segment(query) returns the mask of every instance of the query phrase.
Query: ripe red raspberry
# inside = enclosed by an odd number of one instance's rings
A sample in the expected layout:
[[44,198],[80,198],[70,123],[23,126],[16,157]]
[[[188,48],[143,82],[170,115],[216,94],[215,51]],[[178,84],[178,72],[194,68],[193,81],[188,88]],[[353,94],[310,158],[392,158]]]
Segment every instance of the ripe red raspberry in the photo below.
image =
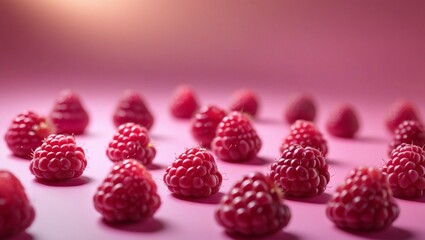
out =
[[35,216],[35,211],[29,200],[26,195],[25,190],[21,183],[13,174],[6,170],[0,170],[0,238],[7,237],[21,232],[30,226],[34,220]]
[[52,129],[44,117],[40,117],[39,115],[35,113],[30,111],[26,111],[26,112],[19,114],[12,122],[7,131],[5,135],[5,140],[10,150],[17,156],[23,158],[32,159],[32,153],[35,149],[41,145],[45,137],[52,133]]
[[420,147],[413,145],[403,143],[391,152],[390,160],[383,166],[382,172],[388,176],[388,180],[394,196],[404,198],[415,198],[424,196],[425,184],[425,151]]
[[327,217],[339,227],[344,229],[355,230],[379,230],[390,226],[394,220],[399,216],[399,209],[390,189],[387,178],[378,168],[370,167],[359,167],[352,171],[342,185],[338,186],[335,193],[329,201],[326,210]]
[[257,95],[252,91],[247,89],[243,89],[237,91],[232,95],[229,109],[232,111],[240,111],[248,114],[252,117],[255,118],[256,115],[259,107],[259,101]]
[[192,120],[191,125],[191,133],[195,140],[199,142],[202,147],[210,148],[212,140],[215,136],[216,131],[217,127],[220,122],[226,115],[225,111],[215,106],[208,106],[200,109]]
[[120,101],[113,116],[114,125],[118,128],[121,124],[132,122],[140,125],[144,127],[148,130],[152,127],[154,119],[141,96],[136,92],[131,90],[127,90],[124,94],[120,100]]
[[326,127],[329,133],[334,136],[338,137],[347,138],[353,138],[356,133],[358,132],[359,128],[359,121],[356,112],[352,105],[346,104],[341,104],[335,108],[328,118],[326,123]]
[[95,208],[103,217],[108,222],[136,222],[153,216],[161,204],[160,196],[157,193],[157,186],[153,180],[151,175],[144,166],[137,161],[132,159],[128,159],[115,165],[102,184],[98,187],[93,199]]
[[139,125],[134,123],[127,123],[120,126],[108,146],[106,153],[108,157],[111,161],[116,162],[122,161],[129,158],[134,159],[138,161],[142,164],[146,166],[151,164],[156,154],[156,149],[150,142],[149,136],[147,130]]
[[287,122],[287,123],[292,124],[297,120],[301,120],[314,121],[316,114],[316,108],[315,103],[311,96],[303,94],[296,94],[298,95],[293,95],[290,99],[285,109],[284,113],[284,117]]
[[55,127],[56,133],[73,134],[77,135],[79,134],[83,134],[89,122],[89,117],[86,111],[81,103],[79,96],[75,93],[71,91],[64,91],[56,101],[54,106],[51,112],[49,117]]
[[69,135],[53,134],[46,138],[42,145],[35,150],[33,158],[30,164],[30,172],[37,178],[52,181],[59,181],[80,177],[87,166],[87,162],[84,151],[81,147],[77,146],[74,137]]
[[405,100],[399,100],[393,104],[390,108],[386,116],[386,126],[388,130],[392,133],[396,130],[401,123],[406,120],[420,121],[419,115],[416,107],[412,102]]
[[193,89],[188,86],[184,85],[183,85],[176,88],[172,95],[170,107],[171,113],[174,117],[179,118],[188,119],[192,117],[195,113],[199,106],[194,92]]
[[283,199],[281,191],[273,182],[273,180],[260,173],[252,173],[247,176],[245,176],[232,187],[228,194],[223,197],[219,206],[215,213],[215,217],[218,223],[225,228],[227,232],[232,233],[250,236],[256,236],[274,233],[282,229],[288,224],[291,217],[290,209],[283,203]]
[[163,179],[169,190],[176,195],[191,198],[200,198],[207,197],[218,192],[222,183],[222,175],[218,170],[213,155],[205,149],[199,148],[192,148],[187,150],[178,157],[167,169]]
[[258,136],[250,121],[243,113],[237,112],[232,112],[221,120],[216,131],[216,136],[211,143],[211,147],[214,153],[222,160],[232,162],[240,162],[247,161],[255,157],[261,148],[262,144],[261,140]]
[[425,130],[424,128],[419,122],[415,121],[408,121],[406,120],[400,124],[398,128],[394,131],[394,135],[393,139],[390,144],[389,150],[389,154],[390,156],[392,150],[393,150],[399,145],[403,143],[411,144],[416,145],[420,147],[424,147],[425,145]]
[[280,159],[272,164],[270,176],[274,180],[276,184],[280,186],[286,195],[297,197],[310,197],[318,195],[324,192],[328,183],[329,183],[330,177],[326,160],[318,150],[310,147],[303,147],[299,145],[293,145],[284,151]]
[[308,121],[302,120],[297,120],[291,127],[289,135],[285,138],[280,148],[280,152],[283,153],[283,151],[289,147],[294,144],[298,144],[304,147],[308,146],[316,149],[322,152],[323,156],[326,157],[328,150],[326,141],[323,137],[321,133],[315,127],[314,123]]

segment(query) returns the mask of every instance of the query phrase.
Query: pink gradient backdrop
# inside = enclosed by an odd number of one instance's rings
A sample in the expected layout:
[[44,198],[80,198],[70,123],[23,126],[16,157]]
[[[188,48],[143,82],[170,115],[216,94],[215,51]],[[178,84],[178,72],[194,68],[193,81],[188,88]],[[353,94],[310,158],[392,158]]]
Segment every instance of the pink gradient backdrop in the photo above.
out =
[[[408,98],[416,102],[424,114],[425,90],[425,29],[424,1],[324,1],[318,2],[296,1],[130,1],[56,1],[52,0],[32,1],[13,1],[0,1],[0,127],[0,136],[3,136],[11,119],[21,110],[32,109],[44,114],[48,112],[55,97],[62,88],[71,88],[80,93],[90,112],[92,119],[88,134],[76,139],[87,151],[89,164],[81,185],[69,187],[44,186],[34,181],[27,170],[28,162],[11,156],[4,142],[0,141],[0,167],[10,169],[20,177],[37,209],[37,219],[27,232],[15,239],[116,239],[124,236],[129,239],[150,238],[201,239],[206,233],[209,239],[228,238],[212,219],[215,204],[177,200],[170,196],[161,180],[164,168],[186,147],[194,145],[186,122],[173,120],[169,115],[167,106],[170,93],[175,86],[183,82],[194,85],[202,104],[213,103],[226,107],[230,94],[239,87],[251,87],[259,92],[262,106],[259,119],[253,123],[265,143],[259,155],[263,160],[255,160],[246,165],[229,164],[218,160],[219,167],[226,176],[222,192],[226,192],[241,175],[256,170],[266,172],[270,163],[278,157],[277,148],[289,129],[282,121],[282,111],[289,94],[298,91],[312,92],[319,106],[318,127],[323,130],[323,123],[331,108],[339,101],[352,102],[359,110],[362,126],[358,140],[340,140],[328,136],[332,179],[326,194],[312,203],[290,200],[286,201],[294,214],[290,224],[283,232],[267,238],[304,239],[424,239],[423,223],[425,216],[417,214],[425,211],[425,200],[409,201],[399,200],[401,215],[392,228],[382,232],[366,234],[350,234],[335,228],[324,216],[324,201],[352,168],[359,165],[380,166],[385,158],[389,138],[383,126],[383,118],[389,104],[399,97]],[[139,90],[146,98],[156,118],[151,136],[159,151],[155,160],[160,168],[151,170],[159,188],[163,203],[154,221],[126,229],[115,229],[102,224],[99,216],[92,207],[91,196],[112,165],[103,152],[114,131],[111,120],[112,111],[121,92],[128,87]]]
[[[7,84],[8,80],[27,82],[37,79],[43,83],[63,84],[73,75],[72,81],[96,87],[99,81],[109,87],[124,83],[130,85],[137,83],[159,86],[183,81],[207,83],[213,87],[231,79],[233,87],[244,84],[257,86],[260,81],[262,87],[281,91],[303,89],[311,90],[319,88],[330,94],[363,96],[372,94],[380,96],[414,96],[423,102],[425,49],[425,30],[422,26],[425,21],[424,1],[356,1],[327,1],[323,2],[299,1],[213,1],[118,1],[55,1],[51,0],[33,1],[18,0],[0,2],[0,68],[3,82]],[[152,83],[151,78],[163,78]]]

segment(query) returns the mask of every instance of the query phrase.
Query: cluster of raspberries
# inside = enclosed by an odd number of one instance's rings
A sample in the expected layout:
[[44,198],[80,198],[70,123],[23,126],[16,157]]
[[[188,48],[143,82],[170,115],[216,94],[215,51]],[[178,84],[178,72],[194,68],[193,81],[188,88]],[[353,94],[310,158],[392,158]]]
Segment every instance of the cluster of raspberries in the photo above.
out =
[[[284,111],[284,119],[291,126],[279,149],[280,157],[272,163],[267,174],[255,172],[244,176],[233,185],[228,193],[224,195],[215,212],[215,220],[229,233],[250,236],[258,236],[277,232],[289,224],[291,217],[291,210],[284,202],[284,197],[295,198],[311,198],[324,193],[330,180],[329,166],[326,158],[329,151],[327,142],[314,123],[317,111],[313,97],[300,93],[291,97]],[[425,194],[425,131],[415,106],[407,101],[400,101],[394,105],[386,118],[386,126],[394,136],[389,145],[389,159],[382,168],[370,167],[358,167],[352,170],[342,184],[337,187],[326,208],[326,216],[340,228],[351,230],[378,230],[390,226],[399,216],[399,208],[393,196],[401,198],[418,198]],[[256,158],[263,144],[252,122],[258,114],[259,104],[257,95],[252,90],[239,90],[233,95],[228,109],[222,109],[214,105],[200,107],[194,92],[189,86],[179,86],[172,95],[170,111],[174,117],[190,119],[190,133],[200,147],[188,148],[171,162],[163,176],[163,181],[171,193],[178,198],[207,198],[219,191],[222,185],[223,177],[216,162],[216,158],[226,162],[243,163]],[[156,155],[156,147],[150,142],[149,132],[154,122],[153,116],[140,95],[134,91],[126,91],[120,100],[113,115],[113,122],[117,129],[106,149],[106,155],[115,165],[97,189],[93,198],[94,206],[107,222],[114,223],[133,222],[152,217],[161,205],[161,199],[149,169]],[[43,117],[30,111],[19,114],[12,122],[5,136],[6,143],[15,156],[31,159],[29,169],[38,181],[64,181],[81,176],[88,164],[83,148],[77,145],[74,136],[84,133],[89,122],[89,117],[78,95],[71,91],[65,91],[60,95],[48,117]],[[21,183],[13,174],[6,170],[0,170],[0,237],[11,236],[29,227],[35,218],[35,211],[29,200]],[[337,106],[326,121],[326,129],[331,136],[344,138],[354,138],[360,127],[357,113],[351,104],[342,104]]]

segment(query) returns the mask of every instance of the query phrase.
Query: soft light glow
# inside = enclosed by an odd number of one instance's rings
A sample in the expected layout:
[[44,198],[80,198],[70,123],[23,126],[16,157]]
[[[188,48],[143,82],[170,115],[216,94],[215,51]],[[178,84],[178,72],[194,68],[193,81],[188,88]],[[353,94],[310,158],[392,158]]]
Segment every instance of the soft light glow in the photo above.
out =
[[31,20],[31,28],[37,31],[37,37],[48,44],[59,44],[58,48],[73,48],[68,50],[69,54],[77,53],[100,59],[104,58],[106,53],[110,59],[118,59],[135,51],[136,47],[141,41],[141,37],[144,36],[144,41],[151,42],[158,42],[155,36],[157,21],[153,8],[157,7],[149,1],[139,1],[125,0],[119,1],[97,0],[65,0],[61,1],[51,0],[42,0],[38,1],[19,1],[13,2],[14,8]]
[[98,17],[122,13],[122,11],[130,7],[130,2],[126,1],[111,1],[91,0],[87,1],[81,0],[65,0],[61,1],[49,0],[42,0],[37,2],[31,1],[27,1],[23,6],[29,7],[33,9],[37,8],[44,11],[49,12],[52,14],[57,14],[63,17],[75,16],[82,16],[95,18]]

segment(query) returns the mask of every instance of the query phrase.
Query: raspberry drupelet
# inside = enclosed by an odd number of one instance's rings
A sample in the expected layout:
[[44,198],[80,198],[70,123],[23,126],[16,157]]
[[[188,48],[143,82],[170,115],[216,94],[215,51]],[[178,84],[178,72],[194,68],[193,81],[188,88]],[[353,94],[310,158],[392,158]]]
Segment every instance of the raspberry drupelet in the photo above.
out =
[[270,175],[277,185],[281,187],[285,195],[296,197],[312,197],[320,194],[324,192],[328,183],[329,183],[330,177],[326,160],[318,150],[310,147],[303,147],[300,145],[292,145],[282,153],[281,158],[272,164]]
[[222,160],[230,162],[245,162],[255,157],[260,150],[262,145],[261,140],[257,134],[250,121],[243,113],[234,111],[232,112],[222,119],[217,128],[216,132],[216,136],[211,143],[211,147],[216,156]]
[[211,143],[215,135],[217,127],[221,121],[226,115],[225,111],[215,106],[211,105],[212,106],[207,106],[200,109],[195,115],[191,122],[191,132],[194,139],[203,147],[210,148]]
[[113,116],[113,121],[116,128],[125,123],[132,122],[140,125],[144,127],[149,131],[153,125],[154,119],[151,113],[140,94],[135,91],[131,90],[125,91],[118,104],[116,108],[115,112]]
[[82,104],[79,96],[74,92],[68,90],[61,93],[59,97],[56,101],[52,110],[50,113],[49,118],[55,127],[55,132],[61,134],[71,134],[78,135],[83,134],[85,130],[89,123],[89,116],[87,112]]
[[202,198],[207,197],[218,192],[222,183],[222,176],[218,169],[213,155],[205,149],[199,148],[190,148],[181,154],[167,169],[163,179],[169,190],[176,195],[179,196],[191,198]]
[[258,236],[275,233],[279,231],[289,223],[291,216],[290,209],[283,202],[282,194],[278,186],[275,185],[272,179],[260,173],[256,172],[245,176],[234,185],[227,194],[223,197],[219,206],[215,213],[215,217],[218,223],[229,233],[250,236]]
[[194,91],[190,86],[186,85],[181,85],[176,88],[172,94],[170,106],[170,110],[172,115],[177,118],[188,119],[190,119],[195,113],[199,107],[199,105]]
[[12,122],[7,131],[5,135],[5,140],[9,148],[12,152],[15,155],[22,158],[31,159],[33,151],[43,143],[44,138],[50,135],[53,131],[51,126],[46,119],[31,111],[27,111],[18,115]]
[[0,238],[8,237],[19,233],[23,231],[30,226],[33,222],[35,218],[35,211],[26,194],[23,186],[19,180],[15,175],[10,172],[6,170],[0,170]]
[[388,161],[384,165],[382,170],[388,177],[389,183],[394,195],[395,196],[401,198],[416,198],[424,196],[425,184],[425,151],[421,147],[410,144],[403,143],[393,150]]
[[299,93],[292,96],[290,98],[285,108],[284,113],[284,118],[288,124],[293,124],[295,121],[300,120],[304,120],[313,122],[315,120],[316,114],[316,106],[315,102],[311,96],[307,94],[303,94]]
[[403,121],[410,120],[417,121],[421,122],[417,108],[413,103],[407,100],[403,100],[401,99],[393,103],[387,113],[385,120],[386,126],[389,132],[393,134],[394,132]]
[[283,151],[291,146],[291,145],[296,144],[300,145],[304,147],[308,147],[307,146],[315,148],[321,152],[325,158],[328,152],[327,143],[323,136],[312,122],[303,120],[297,120],[292,126],[291,124],[290,132],[283,142],[280,148],[280,152],[283,153]]
[[393,196],[386,176],[378,168],[370,167],[358,167],[352,171],[341,185],[337,187],[336,191],[328,203],[326,210],[326,216],[339,227],[347,230],[368,231],[380,230],[388,227],[396,220],[399,215],[399,208]]
[[390,155],[392,150],[393,150],[399,145],[403,143],[411,144],[416,145],[420,147],[424,147],[425,145],[425,129],[421,123],[417,121],[416,121],[408,120],[410,121],[406,121],[402,122],[394,132],[393,140],[391,142],[389,147],[388,154]]
[[255,118],[257,114],[259,107],[259,101],[258,97],[254,91],[247,89],[241,89],[237,91],[232,95],[230,104],[229,109],[232,111],[238,111],[243,112],[250,115],[253,118]]
[[132,159],[128,159],[115,165],[102,183],[98,188],[93,198],[95,209],[103,216],[104,220],[110,223],[116,223],[135,222],[152,217],[161,205],[160,197],[157,192],[157,186],[146,168],[137,161]]
[[328,132],[332,135],[336,137],[347,138],[353,138],[358,131],[360,126],[358,115],[353,106],[349,104],[340,104],[332,111],[327,120],[326,124],[326,128]]
[[122,161],[129,158],[134,159],[138,161],[142,164],[146,166],[151,164],[156,154],[156,149],[150,141],[147,129],[137,124],[133,123],[125,123],[119,127],[112,140],[109,144],[106,153],[109,159],[113,162],[117,162]]
[[81,147],[77,146],[73,136],[58,134],[52,134],[44,141],[42,145],[35,150],[34,155],[29,167],[31,172],[36,178],[51,181],[59,181],[80,177],[87,166],[87,162],[84,151]]

